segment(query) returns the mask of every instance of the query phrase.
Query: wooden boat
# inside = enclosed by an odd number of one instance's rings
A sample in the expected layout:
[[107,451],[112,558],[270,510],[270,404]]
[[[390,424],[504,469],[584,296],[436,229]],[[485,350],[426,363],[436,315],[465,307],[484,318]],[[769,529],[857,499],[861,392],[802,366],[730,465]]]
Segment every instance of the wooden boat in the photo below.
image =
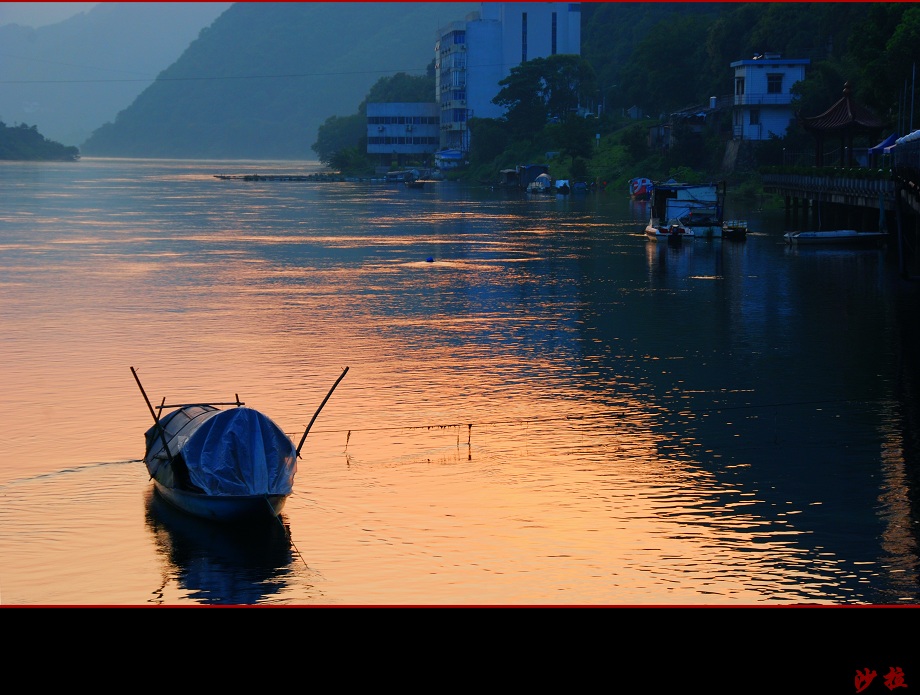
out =
[[694,239],[694,231],[673,221],[669,226],[654,226],[650,225],[646,227],[646,236],[650,239],[657,242],[663,241],[669,243],[680,243],[685,239]]
[[650,217],[647,229],[659,228],[665,224],[669,226],[674,222],[692,233],[693,238],[718,238],[722,236],[725,195],[726,187],[724,182],[697,184],[677,183],[673,179],[663,183],[655,182],[651,190],[650,207]]
[[[321,404],[296,447],[288,436],[269,417],[254,409],[244,407],[238,396],[233,402],[166,405],[164,399],[155,411],[133,366],[131,370],[155,423],[145,432],[145,465],[158,493],[168,502],[185,512],[201,518],[224,522],[241,522],[277,517],[291,493],[300,451],[312,424],[335,388],[348,371],[347,366]],[[163,409],[175,409],[162,416]],[[235,406],[225,410],[220,406]]]
[[861,232],[849,229],[840,230],[786,232],[783,236],[787,244],[794,245],[812,244],[855,245],[878,244],[887,237],[887,232]]

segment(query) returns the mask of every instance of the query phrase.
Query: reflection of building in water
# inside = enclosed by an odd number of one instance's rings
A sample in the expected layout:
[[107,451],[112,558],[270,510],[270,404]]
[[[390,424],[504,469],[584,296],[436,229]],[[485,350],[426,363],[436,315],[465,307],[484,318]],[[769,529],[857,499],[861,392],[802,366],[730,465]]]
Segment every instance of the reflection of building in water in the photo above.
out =
[[240,526],[210,522],[192,517],[169,505],[151,487],[147,502],[146,524],[152,535],[158,553],[162,555],[171,571],[167,574],[154,602],[162,602],[163,587],[172,579],[196,602],[208,604],[253,605],[264,601],[265,597],[281,592],[286,586],[285,575],[289,573],[293,557],[288,531],[279,519],[267,519],[264,524]]

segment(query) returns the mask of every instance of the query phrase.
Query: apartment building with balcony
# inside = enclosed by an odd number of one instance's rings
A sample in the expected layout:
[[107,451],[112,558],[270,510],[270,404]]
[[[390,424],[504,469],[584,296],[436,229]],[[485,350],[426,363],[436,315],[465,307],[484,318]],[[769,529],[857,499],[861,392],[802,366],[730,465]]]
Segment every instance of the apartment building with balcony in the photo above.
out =
[[811,60],[805,59],[783,59],[779,54],[767,53],[731,63],[734,73],[733,118],[733,139],[760,141],[768,139],[772,136],[782,137],[795,115],[793,111],[791,87],[805,77],[805,71]]
[[465,155],[470,145],[468,122],[471,117],[499,118],[504,110],[491,102],[500,90],[499,82],[510,75],[511,69],[529,60],[559,54],[580,54],[581,14],[579,3],[512,2],[508,3],[482,3],[479,11],[471,13],[463,20],[452,22],[438,29],[435,44],[436,100],[440,108],[440,149]]

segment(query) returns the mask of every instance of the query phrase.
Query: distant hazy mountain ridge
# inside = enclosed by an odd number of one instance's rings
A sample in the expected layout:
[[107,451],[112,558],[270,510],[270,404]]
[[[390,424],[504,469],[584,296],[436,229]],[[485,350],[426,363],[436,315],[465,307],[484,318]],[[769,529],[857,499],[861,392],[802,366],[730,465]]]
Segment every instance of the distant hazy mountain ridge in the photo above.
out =
[[316,159],[312,148],[319,126],[330,116],[354,113],[372,85],[381,77],[402,71],[421,75],[434,57],[435,32],[442,25],[460,18],[479,7],[479,3],[238,3],[228,9],[114,121],[98,129],[80,148],[84,156]]
[[138,2],[134,3],[101,3],[91,10],[59,23],[34,29],[13,24],[0,26],[0,117],[6,123],[36,125],[44,136],[67,145],[80,145],[99,125],[111,120],[151,83],[158,73],[176,60],[200,31],[231,4],[219,2]]

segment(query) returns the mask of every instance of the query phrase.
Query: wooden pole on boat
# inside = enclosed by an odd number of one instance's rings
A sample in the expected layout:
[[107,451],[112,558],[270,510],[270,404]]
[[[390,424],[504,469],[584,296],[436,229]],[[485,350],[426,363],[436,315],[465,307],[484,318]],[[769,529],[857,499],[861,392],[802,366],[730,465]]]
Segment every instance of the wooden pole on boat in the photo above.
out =
[[300,458],[300,451],[313,424],[327,401],[337,386],[347,373],[349,368],[346,366],[342,373],[335,382],[321,403],[307,427],[296,449],[296,455]]
[[[154,410],[150,401],[145,391],[133,366],[131,366],[130,369],[147,405],[159,433],[168,458],[171,461],[173,457],[169,449],[165,432],[161,424],[158,416]],[[163,406],[161,403],[161,410]]]

